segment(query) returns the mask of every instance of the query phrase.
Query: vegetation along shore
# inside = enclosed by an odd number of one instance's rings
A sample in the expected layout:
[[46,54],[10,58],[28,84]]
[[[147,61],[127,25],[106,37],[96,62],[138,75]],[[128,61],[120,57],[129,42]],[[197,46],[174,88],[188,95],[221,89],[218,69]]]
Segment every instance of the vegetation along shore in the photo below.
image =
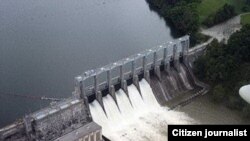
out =
[[[207,41],[209,39],[209,35],[217,39],[220,28],[223,35],[228,31],[232,31],[230,33],[231,36],[226,37],[227,42],[221,38],[219,41],[215,40],[208,46],[207,53],[196,61],[194,66],[194,70],[198,78],[211,85],[211,92],[210,90],[211,99],[215,102],[222,103],[228,107],[242,112],[245,116],[250,117],[250,105],[243,101],[238,95],[238,91],[241,86],[246,84],[250,84],[250,14],[248,13],[250,10],[250,0],[147,0],[151,9],[155,11],[171,25],[176,33],[176,36],[181,36],[187,34],[191,35],[191,46]],[[226,21],[230,20],[233,19],[231,23],[231,21],[226,24]],[[234,28],[239,31],[233,31]],[[211,30],[215,30],[212,34]],[[213,27],[210,30],[207,28]]]

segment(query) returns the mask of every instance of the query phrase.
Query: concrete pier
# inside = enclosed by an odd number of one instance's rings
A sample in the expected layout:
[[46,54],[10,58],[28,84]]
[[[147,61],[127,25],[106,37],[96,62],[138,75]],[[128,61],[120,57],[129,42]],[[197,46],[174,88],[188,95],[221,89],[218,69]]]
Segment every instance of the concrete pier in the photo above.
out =
[[136,60],[132,60],[131,62],[132,68],[132,78],[133,76],[133,79],[136,74],[135,61]]
[[85,82],[82,81],[82,77],[81,76],[77,76],[76,78],[75,76],[75,87],[74,94],[73,92],[74,97],[79,99],[83,98],[83,95],[80,94],[84,94],[82,86],[83,88],[84,84],[80,84]]
[[147,70],[144,75],[144,77],[149,84],[150,82],[150,74],[149,70]]
[[107,71],[107,80],[109,92],[113,91],[111,89],[111,87],[114,87],[112,84],[111,69],[110,69],[108,70]]
[[85,104],[85,107],[87,108],[84,109],[86,114],[86,116],[88,120],[92,120],[91,114],[89,108],[89,104],[87,96],[85,90],[86,89],[85,86],[85,82],[81,76],[77,76],[76,78],[75,76],[75,91],[73,97],[74,98],[78,99],[82,99],[84,104]]
[[94,90],[95,94],[97,94],[99,90],[98,86],[99,88],[98,81],[98,74],[97,74],[95,75],[94,76]]
[[117,102],[116,94],[115,93],[115,89],[113,85],[109,88],[109,93],[112,97],[117,105],[118,105]]
[[147,66],[147,58],[144,54],[143,59],[143,70],[144,78],[146,78]]
[[119,66],[120,70],[120,80],[121,86],[123,89],[124,76],[123,68],[123,64],[122,64]]
[[[153,71],[157,78],[161,79],[161,75],[160,70],[162,64],[166,72],[169,72],[171,57],[174,63],[174,67],[178,70],[180,69],[180,58],[182,57],[184,62],[186,62],[188,57],[189,43],[189,36],[185,36],[173,41],[149,50],[116,62],[103,67],[101,69],[91,70],[86,72],[81,76],[83,81],[79,81],[76,85],[76,90],[79,98],[83,98],[82,94],[87,96],[95,94],[97,98],[98,98],[101,91],[108,89],[108,92],[112,95],[114,90],[119,83],[119,88],[122,88],[127,94],[127,82],[130,78],[140,92],[140,89],[138,83],[139,79],[138,76],[142,74],[145,79],[150,83],[150,72]],[[103,73],[107,74],[106,80],[102,82],[99,82],[99,75]],[[91,76],[94,80],[93,85],[85,86],[85,82],[87,79],[91,79]],[[119,76],[113,76],[113,70],[119,70]],[[131,69],[129,71],[125,71],[125,65],[129,65],[127,64],[131,65]],[[150,60],[149,56],[153,56],[153,60]],[[116,97],[112,96],[114,99]],[[98,99],[101,101],[101,98]]]
[[133,83],[136,87],[140,94],[141,94],[141,92],[139,84],[139,79],[137,75],[136,74],[133,78]]
[[183,63],[187,64],[188,62],[188,53],[190,44],[189,39],[185,40],[183,40],[179,39],[179,43],[182,48],[182,51]]
[[120,84],[122,84],[122,88],[126,94],[128,94],[127,81],[125,80],[122,81],[124,82]]
[[180,64],[179,57],[180,57],[178,52],[177,51],[177,46],[178,48],[177,44],[174,44],[173,47],[173,56],[174,62],[174,66],[177,70],[179,73],[180,69]]
[[153,61],[154,67],[154,74],[157,76],[160,81],[161,81],[160,68],[160,67],[157,63],[157,52],[156,50],[153,54],[154,62]]
[[157,51],[153,52],[153,63],[155,69],[158,65],[157,64],[157,52],[155,52]]

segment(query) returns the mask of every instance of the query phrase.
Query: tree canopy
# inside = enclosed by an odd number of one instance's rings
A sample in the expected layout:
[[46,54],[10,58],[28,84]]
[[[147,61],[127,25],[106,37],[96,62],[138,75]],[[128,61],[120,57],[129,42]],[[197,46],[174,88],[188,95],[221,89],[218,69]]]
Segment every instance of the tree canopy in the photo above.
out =
[[147,0],[151,9],[152,9],[157,12],[160,16],[164,18],[171,27],[173,27],[174,34],[177,38],[178,37],[188,34],[191,36],[191,46],[193,46],[196,44],[206,41],[209,37],[202,34],[198,32],[200,25],[199,18],[197,10],[197,5],[202,1],[200,0]]
[[236,15],[236,14],[235,10],[233,6],[228,4],[226,4],[215,13],[208,16],[203,23],[205,25],[209,27],[210,27],[217,24],[221,23],[231,18]]
[[249,107],[250,105],[243,101],[239,96],[238,91],[241,86],[245,85],[250,83],[250,25],[245,25],[247,26],[243,26],[241,30],[233,34],[228,41],[228,44],[219,43],[218,41],[214,40],[208,47],[206,55],[202,56],[195,62],[195,66],[194,71],[200,79],[210,84],[212,88],[211,92],[215,101],[224,103],[231,108],[239,109],[243,111],[250,116],[250,112]]

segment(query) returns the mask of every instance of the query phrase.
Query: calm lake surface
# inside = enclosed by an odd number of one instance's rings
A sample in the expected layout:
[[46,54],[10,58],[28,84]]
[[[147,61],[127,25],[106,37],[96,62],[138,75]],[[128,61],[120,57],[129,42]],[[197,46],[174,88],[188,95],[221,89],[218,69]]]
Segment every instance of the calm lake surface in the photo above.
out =
[[150,10],[145,0],[45,0],[41,1],[33,0],[1,0],[0,3],[0,127],[7,124],[24,115],[45,106],[50,102],[13,96],[15,94],[34,96],[63,97],[70,97],[74,87],[74,77],[89,69],[97,68],[110,63],[173,39],[170,33],[170,29],[160,17],[154,12]]

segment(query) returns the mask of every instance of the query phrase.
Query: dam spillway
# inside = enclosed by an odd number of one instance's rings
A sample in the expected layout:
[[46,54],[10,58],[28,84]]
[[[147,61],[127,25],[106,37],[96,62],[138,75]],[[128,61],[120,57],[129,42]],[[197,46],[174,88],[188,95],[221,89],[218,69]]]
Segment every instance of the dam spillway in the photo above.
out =
[[107,112],[106,116],[100,104],[96,100],[90,103],[90,111],[94,121],[102,126],[103,135],[111,140],[127,141],[128,140],[149,141],[153,140],[162,141],[167,140],[167,135],[166,130],[168,124],[189,124],[193,122],[189,117],[182,113],[174,111],[169,111],[168,107],[161,107],[157,101],[150,86],[146,80],[142,79],[139,83],[141,90],[141,96],[136,88],[133,84],[128,87],[128,92],[130,97],[133,97],[130,103],[128,98],[124,91],[120,89],[116,93],[118,103],[117,107],[114,101],[110,95],[103,97],[105,111]]
[[[89,104],[90,112],[94,121],[103,127],[103,134],[107,137],[113,140],[120,139],[118,132],[131,124],[143,115],[151,112],[155,110],[163,116],[166,113],[169,108],[164,105],[176,97],[190,93],[199,93],[202,88],[202,86],[197,83],[190,69],[188,61],[189,37],[186,36],[173,42],[171,42],[127,58],[96,70],[92,70],[85,72],[82,76],[76,77],[76,88],[76,92],[79,91],[77,97],[85,97]],[[170,121],[166,118],[160,121],[166,124]],[[152,121],[151,126],[160,126]],[[167,136],[156,135],[163,139]],[[144,129],[149,128],[146,124]],[[117,134],[116,138],[113,134]],[[151,138],[153,141],[155,138]]]
[[139,85],[139,81],[143,78],[149,83],[153,90],[155,96],[160,105],[165,105],[168,101],[172,99],[176,96],[182,94],[187,93],[193,90],[201,89],[201,86],[195,83],[196,79],[190,70],[189,61],[189,36],[185,36],[178,39],[164,44],[121,60],[103,67],[99,68],[95,70],[90,70],[75,78],[76,82],[75,93],[75,97],[85,99],[90,103],[94,100],[97,100],[102,107],[105,113],[106,113],[104,106],[103,99],[108,93],[111,96],[117,105],[117,99],[115,93],[117,90],[121,89],[126,93],[131,103],[131,100],[128,91],[128,85],[134,84],[141,96],[141,90]]
[[[189,40],[189,36],[185,36],[172,42],[172,41],[148,50],[129,57],[103,67],[94,70],[90,70],[75,78],[76,84],[75,96],[79,98],[87,97],[89,102],[94,101],[92,100],[97,99],[103,107],[102,98],[109,92],[116,102],[116,98],[114,96],[114,91],[122,88],[127,95],[127,86],[133,83],[137,88],[140,92],[138,81],[144,78],[150,83],[150,78],[155,76],[157,80],[162,81],[161,73],[164,77],[166,73],[169,80],[174,90],[179,89],[185,90],[183,83],[186,84],[186,82],[180,81],[186,78],[186,73],[182,74],[183,70],[181,64],[186,65],[188,61]],[[178,75],[180,72],[181,76]]]
[[103,97],[104,107],[106,112],[106,116],[103,111],[102,114],[98,114],[103,110],[101,106],[100,104],[95,105],[97,101],[93,101],[90,105],[90,111],[94,121],[96,122],[103,127],[103,134],[109,137],[124,126],[126,126],[134,122],[140,116],[154,108],[156,109],[160,107],[160,106],[155,99],[150,87],[144,79],[140,82],[140,87],[145,88],[142,92],[142,97],[139,93],[136,87],[133,85],[128,86],[128,91],[130,98],[131,96],[131,101],[130,103],[129,99],[123,90],[118,90],[115,94],[117,97],[117,106],[113,99],[110,95]]
[[[4,128],[0,129],[0,140],[13,140],[21,138],[21,141],[28,140],[57,140],[79,138],[86,140],[102,140],[102,134],[112,140],[136,140],[140,141],[149,140],[166,140],[166,128],[168,124],[178,124],[193,123],[185,114],[170,110],[178,106],[186,104],[197,96],[208,92],[208,86],[196,79],[190,67],[195,58],[203,52],[207,44],[202,44],[202,46],[189,50],[189,36],[183,37],[129,57],[103,67],[93,70],[86,71],[81,75],[75,77],[75,89],[70,98],[54,103],[47,107],[36,112],[26,115],[20,122],[14,123]],[[75,129],[85,132],[77,137],[74,135],[79,132]]]

